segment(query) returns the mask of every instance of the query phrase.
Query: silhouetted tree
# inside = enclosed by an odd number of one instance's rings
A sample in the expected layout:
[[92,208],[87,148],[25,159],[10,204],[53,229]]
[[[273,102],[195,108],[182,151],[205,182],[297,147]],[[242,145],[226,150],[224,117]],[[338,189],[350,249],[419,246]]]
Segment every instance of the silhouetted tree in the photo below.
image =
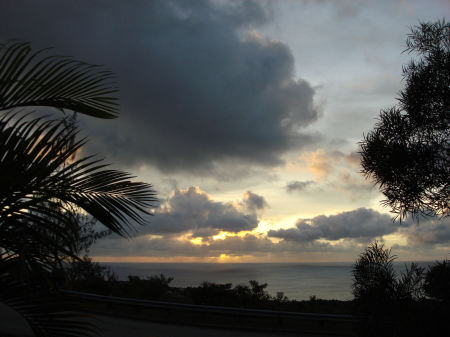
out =
[[414,216],[425,215],[449,216],[450,179],[450,103],[450,24],[444,20],[433,23],[421,23],[418,27],[413,27],[406,41],[406,51],[416,56],[403,70],[405,88],[400,92],[397,105],[391,108],[382,110],[375,128],[366,135],[361,143],[362,166],[365,176],[374,180],[386,198],[383,202],[401,219],[410,214]]
[[66,265],[64,271],[64,282],[65,288],[74,290],[97,293],[107,295],[111,295],[111,289],[117,281],[117,277],[108,267],[92,261],[92,259],[87,256],[85,256],[80,259],[75,259],[71,261],[71,263]]
[[267,283],[259,284],[259,282],[255,280],[251,280],[249,281],[251,293],[255,300],[256,301],[262,301],[266,300],[270,298],[270,296],[266,290],[264,289],[266,289],[268,285]]
[[[366,317],[361,321],[360,334],[364,336],[441,336],[443,332],[449,330],[445,317],[448,312],[448,305],[441,306],[438,302],[427,300],[425,294],[433,298],[437,298],[448,292],[448,282],[450,278],[444,279],[449,267],[446,263],[437,263],[424,274],[424,269],[413,263],[398,275],[394,271],[393,263],[396,257],[380,243],[374,242],[367,247],[357,260],[353,268],[353,291],[359,310]],[[431,295],[431,289],[436,292]]]
[[142,280],[139,276],[129,275],[128,278],[128,282],[121,282],[120,290],[123,295],[120,296],[139,298],[139,299],[160,300],[167,296],[170,286],[169,286],[173,279],[172,277],[167,277],[163,274],[146,277],[148,278]]
[[364,312],[370,312],[383,307],[395,297],[396,285],[396,274],[393,267],[393,262],[397,257],[391,254],[391,249],[385,249],[383,244],[376,241],[369,245],[367,249],[359,256],[352,269],[353,281],[353,294]]

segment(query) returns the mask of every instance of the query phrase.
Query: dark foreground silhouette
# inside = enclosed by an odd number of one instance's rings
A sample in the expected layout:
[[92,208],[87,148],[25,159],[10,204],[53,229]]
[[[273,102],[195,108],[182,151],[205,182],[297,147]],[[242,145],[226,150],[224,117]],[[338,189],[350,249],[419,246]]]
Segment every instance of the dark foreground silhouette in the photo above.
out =
[[266,292],[267,283],[260,283],[252,279],[246,285],[240,284],[234,286],[230,283],[219,284],[208,282],[203,282],[195,287],[180,288],[169,286],[173,279],[162,274],[142,278],[130,275],[126,281],[119,281],[111,271],[106,267],[86,259],[72,265],[68,272],[69,276],[66,289],[80,291],[102,295],[111,296],[191,304],[274,310],[299,312],[349,314],[355,312],[354,301],[345,301],[322,299],[311,296],[309,300],[305,301],[291,300],[280,291],[275,297]]
[[405,265],[405,271],[399,274],[394,271],[393,263],[397,256],[391,254],[391,250],[386,248],[376,240],[366,248],[360,255],[353,267],[353,293],[355,297],[355,307],[358,313],[365,318],[360,321],[359,334],[363,336],[442,336],[450,334],[450,328],[448,321],[450,314],[450,260],[438,261],[428,266],[427,270],[412,262],[409,267]]
[[362,253],[354,265],[353,273],[354,281],[353,286],[354,300],[346,301],[319,299],[312,295],[308,301],[291,300],[279,292],[275,297],[266,292],[267,284],[252,280],[246,285],[220,284],[205,282],[195,287],[178,288],[169,286],[173,279],[162,274],[143,278],[130,275],[126,281],[119,281],[108,268],[87,259],[72,265],[68,271],[67,289],[110,296],[190,304],[310,313],[335,314],[350,314],[360,317],[358,334],[362,336],[440,336],[450,331],[447,321],[450,313],[450,262],[446,260],[432,264],[426,270],[413,264],[398,275],[394,272],[392,263],[395,258],[388,249],[375,242]]

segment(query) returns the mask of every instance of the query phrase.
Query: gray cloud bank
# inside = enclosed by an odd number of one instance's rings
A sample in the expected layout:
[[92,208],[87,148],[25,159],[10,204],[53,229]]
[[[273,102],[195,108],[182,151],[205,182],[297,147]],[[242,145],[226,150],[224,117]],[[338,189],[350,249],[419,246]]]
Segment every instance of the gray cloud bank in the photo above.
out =
[[0,3],[0,18],[2,25],[0,40],[19,38],[31,41],[38,47],[55,46],[56,52],[73,55],[88,62],[105,64],[117,74],[119,82],[122,114],[118,120],[108,122],[83,119],[83,127],[91,139],[90,146],[91,151],[100,153],[116,163],[125,163],[129,165],[152,164],[165,171],[180,171],[203,172],[226,160],[231,160],[262,165],[274,165],[281,162],[280,155],[293,148],[298,148],[311,142],[311,138],[298,130],[318,119],[318,113],[313,105],[314,90],[306,81],[294,79],[294,59],[287,45],[274,41],[266,41],[250,31],[269,21],[269,15],[261,3],[250,1],[182,1],[157,0],[153,1],[91,1],[87,2],[51,1],[17,1]]
[[[353,260],[374,239],[383,240],[384,236],[394,233],[406,239],[407,245],[395,245],[395,250],[405,253],[401,257],[406,259],[408,254],[417,250],[433,254],[432,248],[438,246],[444,249],[450,244],[450,226],[449,219],[421,219],[419,223],[409,220],[401,223],[393,221],[389,215],[380,213],[371,209],[361,208],[328,216],[322,215],[309,219],[299,219],[293,228],[268,231],[267,235],[255,232],[214,240],[213,237],[222,231],[233,233],[255,229],[259,222],[256,212],[262,210],[257,207],[267,207],[263,196],[247,191],[241,201],[229,202],[214,201],[209,195],[194,186],[183,190],[176,190],[160,209],[156,210],[153,222],[145,228],[131,241],[112,235],[97,242],[91,249],[92,255],[103,256],[144,256],[165,258],[179,256],[201,258],[216,258],[223,254],[231,256],[251,256],[266,261],[300,260],[304,259]],[[248,200],[252,200],[253,207],[249,207]],[[195,238],[197,243],[188,241]]]
[[402,234],[407,238],[409,244],[416,246],[428,246],[441,245],[445,247],[450,247],[450,218],[447,217],[439,220],[431,218],[432,219],[421,219],[421,221],[417,223],[413,223],[410,227],[404,229]]
[[306,242],[314,241],[319,239],[336,240],[347,238],[356,239],[361,239],[365,241],[369,241],[375,238],[383,235],[390,234],[398,230],[400,223],[392,221],[391,217],[385,214],[382,214],[370,209],[360,208],[352,211],[344,212],[330,216],[320,215],[310,219],[300,219],[296,224],[295,228],[272,230],[268,232],[269,236],[283,239],[287,241]]
[[[163,206],[155,212],[155,217],[147,227],[144,227],[140,235],[147,234],[167,235],[168,234],[181,234],[190,231],[194,232],[193,236],[200,237],[209,237],[217,234],[221,231],[233,232],[250,231],[257,227],[259,221],[254,212],[254,207],[250,211],[242,210],[232,203],[223,203],[212,200],[206,193],[195,187],[190,187],[184,190],[176,190]],[[254,199],[248,199],[248,191],[244,196],[244,201],[264,199],[260,196],[250,192]]]

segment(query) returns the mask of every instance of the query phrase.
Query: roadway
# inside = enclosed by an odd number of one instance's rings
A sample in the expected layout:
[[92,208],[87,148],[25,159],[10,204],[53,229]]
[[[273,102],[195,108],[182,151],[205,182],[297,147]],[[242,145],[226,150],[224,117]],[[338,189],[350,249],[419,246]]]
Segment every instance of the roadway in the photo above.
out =
[[[283,333],[252,331],[231,329],[233,330],[182,325],[166,324],[112,317],[109,316],[95,315],[95,323],[101,329],[103,337],[122,337],[126,336],[137,337],[231,337],[268,337],[272,336],[299,337],[325,337],[325,335],[292,333]],[[0,302],[0,337],[30,337],[34,336],[26,321],[14,311]]]

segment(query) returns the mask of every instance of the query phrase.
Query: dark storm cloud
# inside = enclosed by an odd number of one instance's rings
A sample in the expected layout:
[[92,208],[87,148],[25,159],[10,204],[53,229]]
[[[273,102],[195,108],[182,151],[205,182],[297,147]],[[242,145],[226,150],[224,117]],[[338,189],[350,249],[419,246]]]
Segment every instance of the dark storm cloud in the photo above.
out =
[[269,236],[283,239],[289,241],[308,242],[320,239],[334,240],[345,239],[360,239],[364,241],[368,241],[380,236],[396,232],[400,225],[405,226],[408,224],[404,223],[393,222],[390,216],[382,214],[370,209],[360,208],[355,210],[341,213],[329,216],[321,215],[308,220],[301,219],[296,223],[296,228],[273,230],[268,232]]
[[315,183],[313,182],[315,181],[291,181],[293,182],[289,182],[286,186],[286,189],[288,192],[301,191],[305,190],[307,187]]
[[263,196],[257,194],[250,191],[248,191],[244,193],[243,205],[244,204],[246,208],[250,211],[255,211],[262,210],[267,207],[268,207],[268,204]]
[[149,234],[176,234],[193,231],[201,236],[209,236],[214,235],[221,231],[235,232],[251,230],[257,227],[259,221],[254,213],[244,213],[231,203],[225,203],[213,201],[206,193],[195,187],[191,187],[185,190],[176,190],[173,194],[161,208],[155,211],[155,216],[152,221],[148,226],[144,227],[140,235]]
[[13,1],[0,3],[0,40],[19,38],[32,41],[38,47],[55,46],[58,53],[70,54],[88,62],[104,64],[118,74],[122,113],[119,120],[105,122],[82,118],[82,126],[91,139],[90,149],[103,155],[115,162],[130,165],[153,164],[165,171],[187,170],[197,172],[211,169],[219,162],[234,160],[263,165],[279,164],[281,154],[294,147],[298,148],[312,140],[309,136],[300,134],[298,130],[316,120],[318,115],[313,106],[314,89],[302,79],[294,80],[294,60],[289,48],[281,42],[266,41],[249,31],[268,21],[268,15],[260,3],[251,1],[214,2],[204,1],[161,1],[91,1],[87,2],[63,1]]

